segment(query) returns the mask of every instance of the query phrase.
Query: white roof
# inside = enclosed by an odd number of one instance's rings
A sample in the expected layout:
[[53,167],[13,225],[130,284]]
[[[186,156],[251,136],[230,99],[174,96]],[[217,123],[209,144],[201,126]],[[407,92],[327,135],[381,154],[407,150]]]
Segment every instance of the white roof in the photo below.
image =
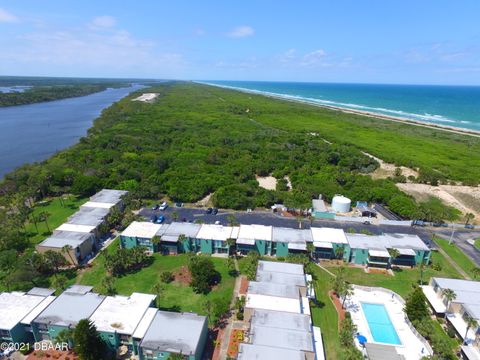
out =
[[328,242],[340,244],[347,244],[348,242],[344,232],[342,229],[326,228],[324,227],[320,228],[316,227],[312,227],[311,230],[314,243],[315,242]]
[[306,251],[307,249],[306,243],[288,243],[288,249],[297,250],[301,250]]
[[295,299],[283,297],[270,296],[255,294],[247,294],[245,307],[249,308],[289,312],[294,313],[302,313],[301,308],[301,302],[299,298]]
[[241,239],[237,239],[236,243],[238,244],[249,245],[255,245],[255,240],[253,239],[249,239],[239,238]]
[[57,297],[53,296],[48,296],[44,298],[45,299],[20,322],[23,324],[30,325],[37,316]]
[[156,296],[155,295],[138,293],[132,293],[131,297],[121,296],[107,296],[104,300],[91,316],[90,319],[95,325],[99,331],[110,332],[119,332],[117,333],[132,335]]
[[316,357],[317,360],[323,360],[325,359],[325,355],[324,350],[322,337],[320,328],[314,326],[313,329],[314,340]]
[[270,261],[260,260],[258,263],[258,270],[261,271],[275,272],[302,275],[304,274],[304,270],[303,265],[299,264],[284,262]]
[[116,205],[113,203],[106,203],[90,201],[88,201],[81,206],[82,207],[87,207],[100,208],[109,209]]
[[162,227],[162,224],[157,224],[149,222],[140,222],[134,221],[123,231],[121,235],[128,237],[134,237],[145,238],[149,239],[153,238]]
[[23,292],[12,292],[8,293],[0,293],[0,329],[5,330],[10,330],[23,320],[26,317],[38,306],[46,299],[43,296],[29,295]]
[[134,333],[133,332],[133,337],[138,339],[142,339],[145,335],[152,321],[156,314],[158,309],[154,308],[148,308],[145,313],[138,325]]
[[437,294],[432,286],[428,285],[423,285],[425,286],[421,286],[423,292],[428,301],[435,311],[437,313],[445,313],[446,309],[446,305],[444,304],[442,300]]
[[243,239],[261,240],[272,241],[272,232],[273,226],[257,225],[240,225],[238,236],[238,240]]
[[389,258],[390,256],[389,252],[386,250],[376,250],[370,249],[368,252],[369,256],[378,257],[382,257]]
[[314,242],[313,243],[314,247],[323,248],[328,248],[333,249],[333,244],[331,242],[321,241],[316,241]]
[[216,240],[225,241],[232,237],[233,227],[211,224],[203,224],[198,233],[196,238],[200,239],[211,240]]
[[416,255],[415,251],[411,249],[401,248],[395,248],[399,253],[401,255],[410,256],[414,256]]
[[78,225],[74,224],[64,223],[56,229],[54,230],[61,231],[71,231],[78,232],[89,233],[95,230],[96,226],[82,225]]

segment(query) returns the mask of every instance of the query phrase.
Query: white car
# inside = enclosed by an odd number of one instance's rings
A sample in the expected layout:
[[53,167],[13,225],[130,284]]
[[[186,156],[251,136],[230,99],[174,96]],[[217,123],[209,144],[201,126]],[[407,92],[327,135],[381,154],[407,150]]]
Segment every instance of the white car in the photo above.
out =
[[159,209],[162,211],[166,210],[168,208],[168,204],[165,200],[160,206]]

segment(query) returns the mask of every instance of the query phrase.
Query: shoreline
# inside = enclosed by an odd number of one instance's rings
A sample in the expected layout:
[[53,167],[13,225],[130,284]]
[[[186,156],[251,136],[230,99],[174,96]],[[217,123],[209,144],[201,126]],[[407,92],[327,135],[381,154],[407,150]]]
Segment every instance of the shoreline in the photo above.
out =
[[387,115],[368,111],[357,110],[336,106],[321,104],[304,99],[298,98],[298,99],[278,94],[262,92],[260,91],[210,83],[204,82],[194,82],[199,84],[222,88],[252,94],[259,95],[275,99],[310,105],[326,109],[343,112],[344,113],[363,116],[373,118],[401,123],[409,125],[418,126],[429,128],[462,135],[466,135],[480,138],[480,131],[477,130],[461,128],[453,126],[435,124],[427,122],[400,117]]

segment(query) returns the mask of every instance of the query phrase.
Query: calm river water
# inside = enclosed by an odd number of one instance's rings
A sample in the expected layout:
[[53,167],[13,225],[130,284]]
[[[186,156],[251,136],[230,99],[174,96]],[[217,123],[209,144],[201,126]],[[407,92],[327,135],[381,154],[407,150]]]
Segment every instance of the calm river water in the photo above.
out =
[[110,89],[97,93],[81,97],[72,98],[55,101],[25,105],[0,108],[0,179],[7,173],[17,167],[26,163],[45,160],[56,152],[76,143],[80,137],[86,135],[87,129],[91,127],[94,120],[100,115],[101,111],[130,93],[143,87],[142,85],[134,85],[128,88]]

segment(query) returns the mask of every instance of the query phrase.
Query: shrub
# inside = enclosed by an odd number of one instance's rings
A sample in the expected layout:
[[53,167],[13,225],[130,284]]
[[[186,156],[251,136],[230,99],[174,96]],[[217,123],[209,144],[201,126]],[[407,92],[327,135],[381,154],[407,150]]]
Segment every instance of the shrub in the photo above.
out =
[[174,280],[174,276],[172,272],[168,271],[165,271],[160,274],[160,280],[165,283],[170,283]]

